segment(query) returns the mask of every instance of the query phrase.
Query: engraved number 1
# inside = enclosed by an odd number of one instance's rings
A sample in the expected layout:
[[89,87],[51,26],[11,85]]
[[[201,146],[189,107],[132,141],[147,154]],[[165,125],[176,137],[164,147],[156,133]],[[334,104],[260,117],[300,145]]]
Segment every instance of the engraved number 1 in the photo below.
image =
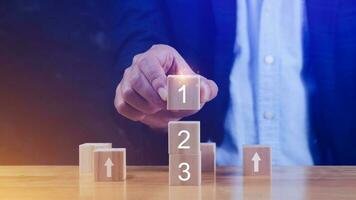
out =
[[183,163],[180,163],[178,167],[179,167],[179,169],[183,167],[184,165],[185,167],[186,168],[182,170],[182,173],[184,173],[187,175],[184,177],[181,175],[178,176],[179,180],[182,181],[187,181],[189,180],[191,175],[190,174],[189,170],[190,168],[189,164],[185,162],[181,162]]
[[186,102],[186,85],[181,85],[183,86],[179,88],[178,92],[182,92],[183,100],[182,99],[183,102],[181,103],[185,104]]

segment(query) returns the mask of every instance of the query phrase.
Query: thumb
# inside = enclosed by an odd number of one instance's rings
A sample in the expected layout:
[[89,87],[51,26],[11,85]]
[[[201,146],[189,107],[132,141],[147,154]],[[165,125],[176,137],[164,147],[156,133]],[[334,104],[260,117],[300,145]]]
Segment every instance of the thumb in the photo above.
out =
[[218,92],[218,88],[217,84],[213,81],[206,78],[202,76],[201,75],[200,82],[200,96],[201,102],[202,104],[207,102],[210,101],[216,97]]

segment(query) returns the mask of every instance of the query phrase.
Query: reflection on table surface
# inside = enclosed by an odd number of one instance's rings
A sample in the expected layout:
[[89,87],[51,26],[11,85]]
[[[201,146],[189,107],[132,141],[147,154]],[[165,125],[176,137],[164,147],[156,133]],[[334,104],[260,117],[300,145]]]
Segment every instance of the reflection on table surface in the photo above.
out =
[[231,167],[218,168],[216,175],[212,174],[202,174],[202,186],[168,186],[168,167],[164,166],[155,167],[139,166],[128,166],[128,176],[126,182],[94,182],[92,177],[88,176],[78,176],[78,166],[0,166],[0,199],[34,199],[38,200],[45,199],[81,199],[85,200],[96,199],[167,199],[172,200],[181,199],[185,200],[198,199],[289,199],[356,199],[356,167],[274,167],[272,177],[242,177],[241,168]]

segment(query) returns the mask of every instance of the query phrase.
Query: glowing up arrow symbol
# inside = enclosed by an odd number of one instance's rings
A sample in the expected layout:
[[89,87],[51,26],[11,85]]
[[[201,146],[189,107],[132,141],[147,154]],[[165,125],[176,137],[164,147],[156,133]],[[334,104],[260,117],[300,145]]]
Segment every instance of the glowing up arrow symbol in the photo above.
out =
[[261,160],[257,152],[256,152],[252,158],[252,160],[254,163],[254,172],[259,172],[259,163]]
[[106,176],[108,177],[112,177],[112,168],[114,165],[111,159],[109,158],[108,158],[105,163],[104,166],[106,166]]

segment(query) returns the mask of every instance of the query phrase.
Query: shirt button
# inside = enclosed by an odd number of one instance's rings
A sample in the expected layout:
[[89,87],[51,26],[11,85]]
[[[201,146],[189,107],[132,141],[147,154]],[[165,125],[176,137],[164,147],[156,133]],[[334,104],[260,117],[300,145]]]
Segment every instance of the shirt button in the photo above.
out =
[[266,57],[265,55],[264,61],[266,64],[271,65],[274,63],[274,57],[271,55],[267,55]]
[[265,118],[263,119],[272,120],[274,118],[274,114],[271,112],[264,112],[263,117]]
[[264,9],[264,13],[266,14],[270,14],[269,13],[271,9],[271,6],[267,4],[266,5]]

